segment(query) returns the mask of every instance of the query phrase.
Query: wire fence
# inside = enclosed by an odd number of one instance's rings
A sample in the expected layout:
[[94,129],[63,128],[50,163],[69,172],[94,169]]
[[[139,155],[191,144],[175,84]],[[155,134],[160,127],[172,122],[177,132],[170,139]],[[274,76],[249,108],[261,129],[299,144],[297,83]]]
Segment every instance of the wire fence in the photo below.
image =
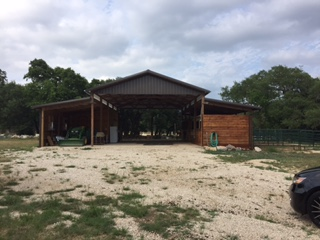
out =
[[254,129],[254,141],[255,145],[273,145],[292,146],[295,148],[303,148],[320,149],[320,131],[306,130],[294,129],[296,130],[280,129]]

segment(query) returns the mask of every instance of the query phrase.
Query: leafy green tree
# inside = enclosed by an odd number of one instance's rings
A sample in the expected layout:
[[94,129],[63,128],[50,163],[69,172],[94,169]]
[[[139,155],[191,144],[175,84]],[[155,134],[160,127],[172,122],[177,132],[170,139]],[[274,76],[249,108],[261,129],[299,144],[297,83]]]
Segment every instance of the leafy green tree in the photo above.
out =
[[88,85],[88,81],[83,77],[79,74],[76,73],[70,68],[65,69],[60,67],[52,68],[42,59],[34,59],[30,64],[28,72],[24,77],[27,81],[31,79],[30,83],[26,84],[27,94],[29,96],[29,100],[30,106],[52,102],[68,100],[76,98],[80,98],[86,96],[84,91]]
[[1,86],[0,91],[1,101],[0,112],[1,110],[0,119],[0,130],[3,132],[8,131],[12,133],[23,134],[34,134],[34,126],[32,120],[31,114],[31,110],[28,106],[27,100],[26,98],[24,86],[17,84],[14,82],[10,82]]
[[94,79],[96,78],[92,79],[90,83],[88,84],[87,88],[89,89],[103,84],[110,83],[116,80],[114,79],[108,79],[104,80],[100,79]]
[[54,71],[44,60],[40,59],[35,59],[31,61],[29,65],[30,65],[28,69],[28,73],[24,75],[24,79],[29,80],[31,80],[33,83],[36,82],[52,81],[54,78]]
[[60,101],[72,99],[76,98],[80,98],[86,96],[86,95],[84,91],[86,89],[88,85],[88,81],[83,77],[79,74],[75,73],[71,68],[64,69],[57,66],[54,70],[54,74],[56,87],[55,92],[56,90],[56,101]]
[[261,71],[258,73],[253,75],[239,83],[236,81],[232,87],[224,87],[220,94],[223,100],[246,104],[250,104],[262,107],[262,109],[259,113],[255,115],[255,126],[259,128],[286,128],[290,129],[297,128],[317,128],[315,123],[311,124],[308,114],[312,113],[315,106],[315,98],[319,98],[315,86],[319,83],[319,79],[313,79],[310,75],[299,68],[289,68],[280,65],[273,67],[268,71]]

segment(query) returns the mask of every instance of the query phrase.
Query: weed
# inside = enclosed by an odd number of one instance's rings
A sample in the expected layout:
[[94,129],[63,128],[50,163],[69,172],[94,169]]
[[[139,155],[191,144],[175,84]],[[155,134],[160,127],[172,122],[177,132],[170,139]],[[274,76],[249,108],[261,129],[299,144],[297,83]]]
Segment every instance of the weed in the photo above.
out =
[[63,189],[59,190],[49,191],[45,192],[45,194],[52,195],[57,193],[61,193],[70,192],[75,190],[75,188],[66,188],[68,189]]
[[94,196],[94,194],[95,193],[89,192],[85,195],[88,196]]
[[228,234],[228,235],[223,238],[223,239],[230,240],[239,240],[240,239],[238,235]]
[[32,196],[34,193],[31,191],[18,191],[8,190],[8,194],[9,192],[10,196],[14,196],[27,197]]
[[126,177],[124,176],[120,176],[114,173],[110,173],[106,171],[104,171],[104,179],[107,183],[112,184],[113,184],[117,182],[123,182]]
[[143,166],[137,167],[133,166],[131,167],[132,171],[145,171],[145,167]]
[[208,213],[212,218],[216,218],[214,217],[218,216],[218,211],[216,210],[209,210]]
[[47,171],[47,168],[32,168],[34,169],[30,169],[29,172],[34,172]]
[[73,165],[70,165],[66,166],[66,168],[75,168],[77,166]]
[[19,185],[19,183],[15,181],[10,181],[6,183],[6,186],[14,186]]
[[292,181],[293,180],[292,176],[287,176],[286,175],[285,180]]
[[314,230],[305,226],[302,226],[302,230],[304,230],[307,234],[309,236],[313,234],[314,232],[312,231]]
[[144,230],[157,233],[161,235],[166,238],[173,234],[177,234],[181,235],[185,234],[190,235],[190,229],[192,226],[192,222],[199,220],[200,213],[196,209],[188,208],[186,209],[175,206],[171,207],[163,205],[150,205],[148,213],[146,217],[149,220],[140,222],[141,226]]
[[92,150],[94,148],[88,147],[82,147],[84,148],[80,148],[80,150]]
[[129,202],[136,201],[138,199],[143,199],[144,197],[144,196],[137,192],[131,192],[133,193],[121,194],[118,198],[118,199],[124,202]]
[[139,179],[140,184],[142,185],[146,185],[150,183],[152,181],[149,179],[142,178],[144,179]]
[[256,219],[269,222],[272,223],[277,223],[275,221],[266,217],[262,215],[256,215],[255,218]]

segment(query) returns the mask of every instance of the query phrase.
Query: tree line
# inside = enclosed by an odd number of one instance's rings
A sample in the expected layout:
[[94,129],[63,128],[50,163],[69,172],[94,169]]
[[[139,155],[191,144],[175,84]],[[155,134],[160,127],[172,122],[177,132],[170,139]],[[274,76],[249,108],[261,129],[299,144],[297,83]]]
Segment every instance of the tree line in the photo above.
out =
[[[269,71],[263,70],[247,78],[240,82],[234,82],[233,86],[222,87],[220,95],[223,100],[238,103],[255,105],[261,107],[261,111],[254,113],[254,122],[255,128],[307,129],[320,130],[320,82],[319,78],[314,78],[300,68],[290,68],[281,65],[273,67]],[[87,96],[84,90],[116,79],[110,79],[102,80],[96,79],[88,80],[70,68],[50,67],[43,59],[35,59],[30,62],[28,72],[23,76],[27,83],[24,85],[18,84],[13,81],[8,81],[5,71],[0,69],[0,132],[8,132],[22,134],[34,134],[39,125],[38,120],[38,113],[32,109],[32,106],[48,103],[73,99]],[[139,113],[136,119],[134,115],[129,118],[121,118],[131,122],[124,124],[126,126],[139,124],[133,120],[138,119],[142,124],[144,120]],[[150,111],[146,113],[151,119],[156,119],[149,116],[161,116],[162,113]],[[172,113],[167,113],[165,117],[169,119],[173,118],[172,122],[176,122],[177,117]],[[161,117],[155,122],[163,122]],[[129,114],[125,112],[120,113],[124,115]]]
[[254,124],[255,128],[286,129],[301,129],[320,130],[320,82],[319,78],[314,78],[300,68],[290,68],[280,65],[273,67],[267,71],[263,70],[247,78],[240,82],[234,82],[233,87],[223,87],[220,94],[223,100],[246,104],[251,104],[263,108],[259,112],[254,115]]
[[88,95],[83,90],[105,83],[115,80],[116,79],[105,79],[107,80],[92,79],[90,82],[85,78],[70,68],[64,68],[58,67],[52,68],[43,59],[35,59],[30,62],[28,71],[24,76],[26,83],[24,86],[13,81],[8,81],[6,72],[0,69],[0,132],[7,132],[19,134],[33,134],[39,131],[38,127],[39,113],[32,109],[32,106],[84,97]]

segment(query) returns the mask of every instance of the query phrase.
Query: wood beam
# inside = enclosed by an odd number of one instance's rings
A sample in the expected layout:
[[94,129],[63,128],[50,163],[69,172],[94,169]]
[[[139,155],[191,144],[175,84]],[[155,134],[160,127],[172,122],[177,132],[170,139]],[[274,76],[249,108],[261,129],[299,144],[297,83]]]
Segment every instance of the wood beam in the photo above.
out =
[[45,129],[44,124],[44,110],[42,107],[41,112],[41,117],[40,115],[41,120],[40,129],[41,127],[40,132],[40,147],[44,147],[44,127]]
[[94,144],[94,94],[91,94],[91,146],[95,145]]
[[200,118],[201,124],[200,122],[201,132],[201,146],[203,146],[203,135],[204,137],[203,130],[203,125],[204,127],[203,121],[204,115],[205,99],[204,95],[202,95],[201,102],[201,111]]

